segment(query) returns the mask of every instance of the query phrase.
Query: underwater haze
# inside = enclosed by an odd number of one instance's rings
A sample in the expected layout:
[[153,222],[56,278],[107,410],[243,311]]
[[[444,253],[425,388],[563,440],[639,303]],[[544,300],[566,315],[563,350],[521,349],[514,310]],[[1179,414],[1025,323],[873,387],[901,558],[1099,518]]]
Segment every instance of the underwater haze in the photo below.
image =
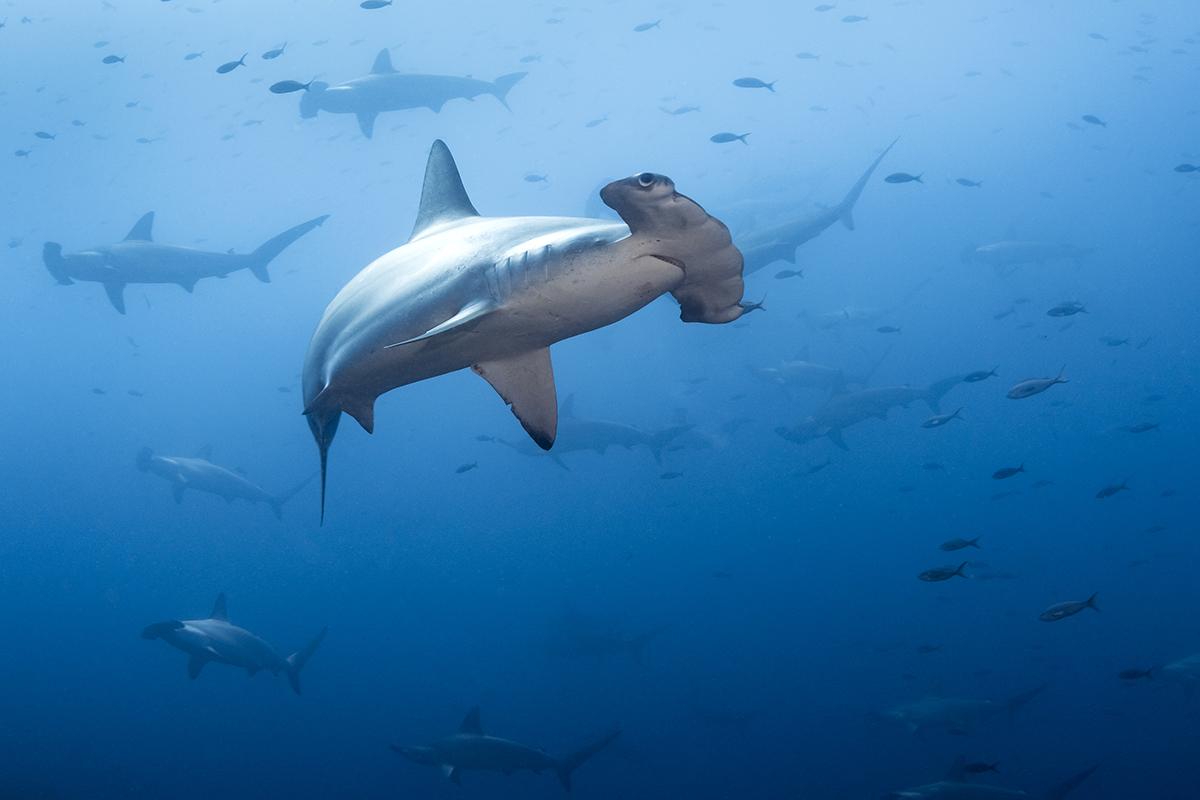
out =
[[529,2],[375,0],[0,0],[1,336],[6,343],[0,549],[0,798],[707,798],[1192,800],[1200,795],[1195,769],[1200,677],[1197,499],[1200,201],[1200,4],[1186,0],[817,0]]

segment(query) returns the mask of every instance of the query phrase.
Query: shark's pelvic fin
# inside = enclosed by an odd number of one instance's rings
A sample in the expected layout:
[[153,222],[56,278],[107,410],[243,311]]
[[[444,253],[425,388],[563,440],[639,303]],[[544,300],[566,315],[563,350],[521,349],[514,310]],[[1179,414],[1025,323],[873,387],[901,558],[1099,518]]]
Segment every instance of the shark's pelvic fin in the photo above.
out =
[[549,348],[543,348],[504,359],[474,364],[471,368],[487,381],[511,408],[525,430],[542,449],[549,450],[555,441],[558,415],[556,393]]
[[410,241],[418,238],[433,226],[469,217],[479,216],[464,187],[454,159],[445,143],[440,139],[433,142],[428,159],[419,208]]
[[226,595],[222,592],[217,597],[209,619],[228,621],[226,602]]
[[392,74],[396,72],[392,63],[389,50],[385,48],[380,51],[377,55],[371,69],[371,74]]
[[459,727],[459,734],[483,735],[483,731],[480,718],[480,709],[478,705],[469,710]]
[[155,216],[155,212],[151,211],[143,215],[133,226],[123,241],[152,241],[152,230]]

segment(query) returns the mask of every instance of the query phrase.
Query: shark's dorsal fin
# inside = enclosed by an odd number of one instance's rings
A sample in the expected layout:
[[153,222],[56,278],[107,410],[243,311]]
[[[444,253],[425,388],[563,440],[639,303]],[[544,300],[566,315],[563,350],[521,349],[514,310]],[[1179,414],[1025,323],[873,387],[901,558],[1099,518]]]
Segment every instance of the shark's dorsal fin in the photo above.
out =
[[417,239],[433,226],[469,217],[480,216],[468,197],[455,162],[446,144],[440,139],[433,142],[428,159],[418,213],[410,239]]
[[214,606],[210,615],[210,619],[228,621],[226,605],[226,595],[222,592],[217,596]]
[[459,733],[463,734],[478,735],[482,736],[483,732],[480,719],[480,708],[476,706],[469,710],[459,727]]
[[211,461],[213,449],[211,444],[205,444],[195,452],[195,458]]
[[392,64],[389,50],[385,48],[380,51],[377,55],[371,69],[371,74],[391,74],[396,72]]
[[155,213],[152,211],[143,215],[133,226],[123,241],[152,241],[152,231]]

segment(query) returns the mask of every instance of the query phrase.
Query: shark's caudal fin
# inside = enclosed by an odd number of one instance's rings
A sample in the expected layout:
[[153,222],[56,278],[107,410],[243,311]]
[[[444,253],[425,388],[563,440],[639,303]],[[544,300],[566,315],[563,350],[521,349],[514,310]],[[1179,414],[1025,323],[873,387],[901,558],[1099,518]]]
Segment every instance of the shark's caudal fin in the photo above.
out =
[[317,474],[313,473],[283,493],[274,497],[269,501],[273,512],[277,519],[282,519],[282,507],[287,502],[312,481]]
[[672,441],[679,436],[691,430],[695,426],[691,424],[682,424],[666,428],[651,434],[648,444],[655,459],[656,463],[661,463],[662,454],[665,447]]
[[505,108],[511,111],[506,99],[507,93],[524,77],[529,73],[525,72],[518,72],[504,75],[497,78],[492,82],[490,91]]
[[867,169],[856,183],[850,189],[837,207],[839,212],[839,219],[848,230],[855,230],[853,215],[853,209],[870,178],[883,159],[897,142],[898,138],[890,144],[883,151]]
[[1016,694],[1007,701],[1006,706],[1010,717],[1042,693],[1047,688],[1048,684],[1042,684],[1032,689]]
[[613,731],[581,749],[559,760],[555,767],[555,771],[565,790],[571,791],[571,774],[590,758],[604,749],[621,734],[620,729]]
[[340,408],[320,410],[317,405],[321,398],[319,394],[310,406],[303,411],[308,424],[318,446],[320,466],[319,470],[320,480],[320,522],[323,524],[325,510],[328,452],[335,435],[342,413]]
[[1060,783],[1050,788],[1045,795],[1045,800],[1063,800],[1067,795],[1081,784],[1099,768],[1098,764],[1089,767],[1079,772]]
[[293,690],[297,695],[301,695],[300,673],[308,661],[321,644],[327,632],[327,628],[322,628],[315,638],[303,649],[288,656],[286,660],[286,669],[289,682]]
[[949,391],[962,382],[963,375],[955,375],[942,379],[931,384],[927,387],[924,399],[932,412],[939,414],[941,413],[940,401]]
[[69,277],[65,260],[62,256],[62,246],[55,242],[45,242],[43,249],[43,261],[47,269],[57,282],[62,285],[71,285],[75,282]]
[[317,116],[321,106],[322,96],[324,92],[328,89],[329,84],[324,82],[314,80],[309,84],[308,89],[301,94],[299,111],[301,119],[309,119]]
[[250,256],[249,270],[260,280],[265,283],[270,282],[270,276],[267,269],[269,263],[285,249],[306,233],[323,224],[329,215],[323,215],[289,229],[260,245]]

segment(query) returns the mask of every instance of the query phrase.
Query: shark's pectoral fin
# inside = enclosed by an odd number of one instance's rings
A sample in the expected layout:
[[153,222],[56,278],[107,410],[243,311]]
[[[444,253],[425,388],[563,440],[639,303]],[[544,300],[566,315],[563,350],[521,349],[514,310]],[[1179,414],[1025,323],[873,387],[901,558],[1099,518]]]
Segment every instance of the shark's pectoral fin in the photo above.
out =
[[105,282],[103,285],[110,302],[117,311],[122,314],[126,313],[125,302],[123,292],[126,284],[117,282]]
[[371,139],[373,135],[373,129],[378,112],[359,111],[356,115],[360,129],[365,138]]
[[187,487],[186,481],[180,480],[172,484],[172,491],[174,500],[178,504],[182,503],[184,492]]
[[848,451],[848,447],[845,442],[840,429],[834,428],[828,431],[826,435],[836,446],[843,450]]
[[388,349],[420,341],[453,330],[476,320],[493,310],[492,304],[486,301],[478,301],[464,306],[457,314],[419,335],[384,347]]
[[188,665],[188,677],[193,680],[199,676],[208,659],[202,656],[193,655],[189,658]]
[[556,394],[549,348],[543,348],[501,360],[482,362],[473,365],[472,369],[491,384],[504,401],[508,404],[526,431],[542,449],[549,450],[555,441],[558,415]]
[[448,764],[442,764],[441,767],[444,775],[451,781],[457,785],[461,785],[461,772],[456,766]]

